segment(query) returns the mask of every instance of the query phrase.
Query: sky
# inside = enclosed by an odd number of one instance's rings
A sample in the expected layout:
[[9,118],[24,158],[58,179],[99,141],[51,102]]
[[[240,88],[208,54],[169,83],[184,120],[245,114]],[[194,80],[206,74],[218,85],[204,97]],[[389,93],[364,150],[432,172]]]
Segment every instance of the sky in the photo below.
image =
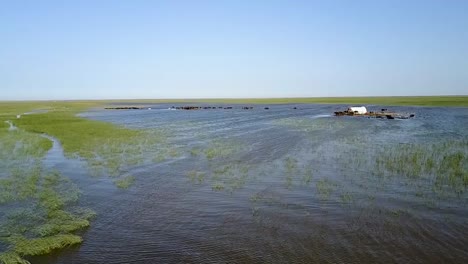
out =
[[0,0],[0,100],[121,99],[134,98],[227,98],[372,96],[441,95],[468,95],[468,0],[352,0],[301,1],[287,0],[218,0],[120,1],[114,0],[46,1]]

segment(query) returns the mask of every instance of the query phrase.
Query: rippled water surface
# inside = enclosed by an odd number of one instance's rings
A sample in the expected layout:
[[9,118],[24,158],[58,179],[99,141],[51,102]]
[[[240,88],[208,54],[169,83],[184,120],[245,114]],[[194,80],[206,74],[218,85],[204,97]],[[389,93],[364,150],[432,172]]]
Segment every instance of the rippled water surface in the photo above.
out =
[[[292,105],[254,106],[253,110],[244,110],[237,104],[231,111],[222,108],[192,111],[166,110],[172,105],[154,105],[151,110],[93,111],[81,114],[87,118],[105,121],[137,129],[162,129],[169,134],[169,143],[179,153],[168,159],[127,168],[136,179],[135,185],[127,190],[117,189],[108,179],[89,176],[84,164],[76,160],[65,159],[57,141],[44,161],[48,166],[56,168],[73,179],[83,191],[82,203],[98,212],[90,228],[84,231],[82,244],[48,256],[31,259],[33,263],[322,263],[427,263],[468,262],[468,197],[462,177],[468,177],[466,164],[445,179],[439,176],[446,172],[439,169],[445,156],[463,154],[461,162],[467,158],[468,108],[452,108],[392,107],[394,111],[415,113],[417,118],[409,120],[387,120],[330,116],[333,111],[342,110],[343,106],[327,105]],[[421,160],[435,163],[418,170]],[[368,106],[376,111],[382,107]],[[154,155],[150,150],[145,155]]]

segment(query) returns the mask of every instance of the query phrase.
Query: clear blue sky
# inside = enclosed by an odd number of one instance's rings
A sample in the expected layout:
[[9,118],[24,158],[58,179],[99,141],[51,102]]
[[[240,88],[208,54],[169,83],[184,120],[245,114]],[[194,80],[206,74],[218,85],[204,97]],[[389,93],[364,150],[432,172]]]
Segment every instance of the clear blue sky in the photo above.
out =
[[281,97],[416,95],[468,95],[468,0],[407,0],[331,1],[248,0],[130,1],[45,1],[4,0],[0,5],[0,100],[21,99],[94,99],[119,98]]

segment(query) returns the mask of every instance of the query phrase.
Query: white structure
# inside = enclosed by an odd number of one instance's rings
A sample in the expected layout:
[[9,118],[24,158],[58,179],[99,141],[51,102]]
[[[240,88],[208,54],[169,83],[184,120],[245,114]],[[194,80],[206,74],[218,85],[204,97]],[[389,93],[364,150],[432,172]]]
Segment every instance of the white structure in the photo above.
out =
[[367,112],[367,111],[366,107],[362,106],[360,107],[349,107],[348,110],[349,112],[353,112],[359,114],[366,114]]

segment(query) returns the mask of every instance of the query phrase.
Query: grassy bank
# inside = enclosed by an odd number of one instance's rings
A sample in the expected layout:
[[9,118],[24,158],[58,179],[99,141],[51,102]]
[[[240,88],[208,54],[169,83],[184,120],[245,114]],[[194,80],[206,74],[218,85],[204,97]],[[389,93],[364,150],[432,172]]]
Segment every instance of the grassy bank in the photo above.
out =
[[[77,116],[78,113],[92,107],[104,107],[105,102],[77,102],[52,102],[48,104],[44,102],[32,102],[30,106],[23,102],[15,103],[0,104],[0,121],[9,120],[22,131],[27,131],[29,135],[47,134],[57,139],[62,145],[65,155],[70,158],[78,158],[86,161],[92,174],[97,176],[102,175],[107,175],[115,178],[114,182],[120,183],[119,178],[125,176],[124,169],[143,163],[147,157],[144,152],[154,152],[156,156],[164,156],[162,160],[175,151],[167,146],[162,146],[166,139],[166,134],[161,130],[135,130],[100,121],[92,120]],[[28,111],[36,111],[34,114],[22,115],[20,119],[15,116]],[[2,127],[8,127],[6,123],[2,122]],[[46,110],[46,112],[36,112],[38,110]]]

